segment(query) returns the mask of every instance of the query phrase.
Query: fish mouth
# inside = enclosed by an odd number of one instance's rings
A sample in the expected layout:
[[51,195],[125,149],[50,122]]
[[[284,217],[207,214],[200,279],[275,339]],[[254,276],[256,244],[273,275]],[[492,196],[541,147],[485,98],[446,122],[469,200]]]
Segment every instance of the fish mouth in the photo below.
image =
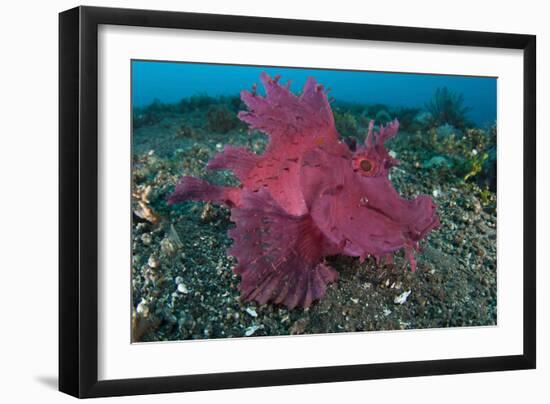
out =
[[426,237],[427,234],[431,231],[438,228],[441,224],[439,218],[435,213],[432,217],[430,222],[423,227],[421,231],[417,231],[412,234],[409,234],[411,240],[417,242]]
[[363,205],[369,212],[374,213],[377,217],[382,219],[387,225],[386,229],[380,234],[370,233],[368,239],[367,243],[356,242],[357,246],[366,247],[368,243],[372,249],[372,243],[377,244],[377,249],[386,251],[395,250],[404,245],[417,246],[419,242],[423,239],[433,230],[440,226],[440,220],[438,215],[436,206],[428,195],[421,195],[413,200],[404,200],[399,204],[392,204],[393,209],[389,209],[369,203]]
[[435,205],[430,197],[426,196],[420,196],[416,199],[417,205],[417,209],[421,214],[416,217],[410,224],[406,233],[407,238],[414,242],[417,242],[426,237],[429,232],[439,227],[441,223],[437,214]]
[[386,207],[376,206],[368,201],[360,204],[367,209],[392,222],[402,226],[404,236],[412,241],[418,241],[425,237],[430,231],[440,226],[440,222],[436,210],[436,206],[430,197],[425,195],[421,195],[413,200],[404,201],[404,204],[391,204],[393,209],[387,209]]

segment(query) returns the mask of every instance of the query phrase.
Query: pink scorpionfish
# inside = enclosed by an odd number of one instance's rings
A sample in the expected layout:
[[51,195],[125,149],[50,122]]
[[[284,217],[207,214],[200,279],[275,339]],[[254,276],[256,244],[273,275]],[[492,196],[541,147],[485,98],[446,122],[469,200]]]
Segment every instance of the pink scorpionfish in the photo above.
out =
[[401,198],[388,179],[389,169],[399,163],[386,150],[384,142],[397,134],[399,124],[396,120],[374,132],[371,120],[365,144],[352,151],[338,136],[330,104],[322,87],[312,78],[308,79],[300,96],[291,93],[288,85],[283,86],[263,72],[261,79],[266,91],[265,96],[243,90],[240,96],[249,109],[237,115],[253,130],[262,131],[270,137],[265,153],[258,155],[244,147],[227,146],[209,162],[207,168],[215,170],[230,169],[242,183],[237,187],[216,186],[198,178],[183,176],[168,199],[169,205],[190,200],[223,204],[231,209],[231,219],[237,226],[228,232],[234,242],[228,253],[238,259],[234,272],[241,277],[240,289],[242,301],[254,300],[261,304],[271,302],[291,308],[311,306],[312,301],[323,298],[328,284],[338,279],[338,273],[325,262],[325,257],[340,254],[359,257],[363,260],[370,255],[390,263],[394,252],[402,248],[414,272],[416,265],[413,251],[419,249],[419,241],[440,223],[430,196],[423,195],[411,200]]

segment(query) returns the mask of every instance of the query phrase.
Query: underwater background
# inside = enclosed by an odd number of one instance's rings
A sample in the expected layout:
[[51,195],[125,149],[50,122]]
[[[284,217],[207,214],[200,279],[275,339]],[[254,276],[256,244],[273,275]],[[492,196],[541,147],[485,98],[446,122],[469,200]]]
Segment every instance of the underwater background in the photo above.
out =
[[[496,325],[496,112],[497,78],[222,65],[170,62],[132,61],[132,142],[133,146],[132,191],[132,325],[134,342],[315,333]],[[245,146],[261,154],[267,142],[266,136],[258,132],[249,133],[246,125],[237,118],[238,111],[247,110],[238,94],[258,83],[257,93],[264,93],[258,78],[262,72],[281,77],[281,83],[291,82],[291,91],[299,93],[308,76],[312,76],[328,89],[338,132],[345,141],[363,143],[370,119],[382,125],[396,118],[400,121],[399,134],[387,144],[401,164],[391,170],[390,179],[402,197],[412,198],[420,194],[429,194],[436,204],[441,223],[422,243],[423,251],[417,254],[418,270],[411,273],[402,254],[396,253],[395,264],[388,265],[341,256],[331,257],[328,263],[340,273],[340,279],[328,287],[326,296],[307,309],[290,309],[272,304],[261,305],[239,301],[238,278],[232,270],[236,260],[225,252],[232,243],[226,232],[235,225],[229,220],[229,210],[209,203],[190,202],[168,207],[166,199],[182,175],[191,175],[224,185],[238,185],[238,180],[228,172],[205,171],[206,163],[227,144]]]
[[[496,78],[424,74],[391,73],[337,70],[242,66],[209,64],[142,61],[132,61],[132,101],[134,107],[144,107],[156,100],[166,103],[175,103],[186,97],[202,94],[213,96],[229,96],[239,94],[241,90],[250,88],[253,83],[258,83],[260,74],[265,71],[272,77],[280,75],[283,81],[291,80],[291,91],[297,91],[302,88],[308,76],[313,76],[320,83],[331,89],[330,93],[336,100],[354,103],[375,104],[385,104],[389,106],[418,107],[429,101],[438,87],[445,87],[464,95],[464,105],[470,109],[468,117],[479,126],[493,125],[496,120]],[[262,92],[261,86],[257,89]]]

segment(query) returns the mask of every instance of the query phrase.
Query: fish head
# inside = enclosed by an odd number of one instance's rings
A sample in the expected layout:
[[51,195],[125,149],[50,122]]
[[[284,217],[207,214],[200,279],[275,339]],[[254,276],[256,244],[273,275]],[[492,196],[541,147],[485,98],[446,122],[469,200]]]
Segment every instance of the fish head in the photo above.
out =
[[331,241],[341,246],[342,252],[348,255],[364,257],[370,255],[377,257],[385,256],[401,248],[416,248],[419,242],[431,230],[439,224],[435,205],[429,196],[420,196],[411,200],[401,197],[391,182],[388,176],[390,169],[399,163],[386,149],[384,142],[397,134],[399,123],[395,121],[386,126],[382,126],[375,134],[373,121],[369,126],[369,133],[364,144],[353,152],[348,149],[346,155],[337,148],[318,148],[305,155],[301,183],[308,208],[316,224]]

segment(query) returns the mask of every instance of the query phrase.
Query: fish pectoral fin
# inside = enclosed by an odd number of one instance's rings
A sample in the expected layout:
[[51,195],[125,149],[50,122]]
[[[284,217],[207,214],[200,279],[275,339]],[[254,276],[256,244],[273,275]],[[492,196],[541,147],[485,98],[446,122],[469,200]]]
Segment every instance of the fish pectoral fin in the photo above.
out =
[[337,280],[339,274],[323,262],[325,254],[336,248],[318,229],[309,215],[299,216],[290,215],[278,206],[265,189],[258,192],[244,192],[241,206],[232,210],[231,220],[237,225],[229,234],[235,242],[228,253],[237,258],[238,264],[233,271],[241,277],[240,289],[242,301],[254,300],[261,304],[271,302],[284,305],[290,309],[297,307],[309,307],[313,301],[323,297],[328,284]]

